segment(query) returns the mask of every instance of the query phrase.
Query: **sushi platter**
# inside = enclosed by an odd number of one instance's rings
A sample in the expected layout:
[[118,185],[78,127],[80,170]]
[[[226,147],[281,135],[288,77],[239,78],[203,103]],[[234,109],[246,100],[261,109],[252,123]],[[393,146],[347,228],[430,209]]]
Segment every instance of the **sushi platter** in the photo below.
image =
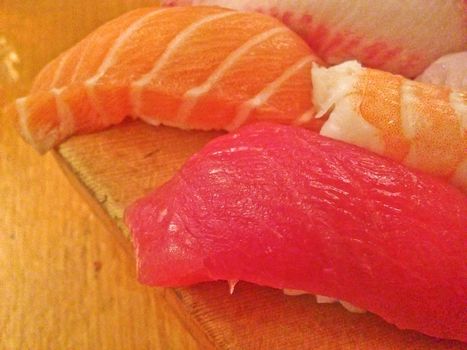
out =
[[[255,1],[256,7],[245,1],[168,1],[132,10],[103,23],[50,61],[36,76],[27,93],[3,109],[25,141],[41,154],[50,152],[69,179],[118,242],[134,259],[138,281],[160,294],[202,349],[467,349],[466,293],[467,143],[467,3],[456,0],[434,2],[433,9],[418,1],[380,5],[363,1],[348,9],[341,0],[317,1]],[[399,28],[406,25],[415,35],[401,34]]]
[[[352,314],[339,305],[317,304],[313,296],[287,297],[279,290],[239,282],[231,296],[227,282],[212,282],[186,288],[166,289],[165,294],[167,301],[204,349],[268,349],[380,349],[384,350],[409,349],[462,349],[463,345],[457,341],[439,340],[411,331],[402,331],[372,314]],[[130,122],[100,133],[74,137],[62,144],[53,154],[71,181],[110,230],[117,241],[132,252],[127,230],[122,220],[124,208],[136,198],[167,181],[185,161],[191,155],[220,132],[189,132],[167,127],[155,128],[140,122]],[[131,135],[133,142],[129,144],[126,140]]]

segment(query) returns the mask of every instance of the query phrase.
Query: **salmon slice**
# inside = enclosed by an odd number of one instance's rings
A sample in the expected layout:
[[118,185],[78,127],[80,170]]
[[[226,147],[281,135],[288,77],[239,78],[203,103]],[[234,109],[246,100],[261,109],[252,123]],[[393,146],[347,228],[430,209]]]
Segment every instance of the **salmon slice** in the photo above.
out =
[[351,1],[343,0],[192,0],[163,0],[162,3],[168,5],[216,5],[241,10],[256,11],[268,14],[280,19],[307,40],[314,51],[329,64],[336,64],[354,58],[369,67],[377,68],[411,77],[417,76],[434,60],[445,54],[467,49],[467,2],[462,0],[413,0],[407,1],[363,0]]
[[430,65],[416,80],[421,82],[450,87],[456,89],[467,90],[467,51],[449,54],[440,58]]
[[188,129],[234,129],[244,123],[261,120],[269,120],[282,123],[295,123],[316,129],[319,125],[313,118],[311,79],[309,73],[312,63],[320,61],[302,39],[277,20],[261,14],[240,12],[212,7],[182,8],[145,8],[135,10],[105,24],[76,45],[59,56],[40,72],[32,87],[30,95],[19,99],[7,110],[17,118],[22,136],[39,151],[44,152],[60,143],[71,135],[97,131],[122,122],[126,117],[139,118],[153,125],[163,124]]
[[327,119],[320,132],[323,135],[357,145],[400,162],[410,167],[447,179],[467,193],[467,92],[458,91],[406,79],[400,76],[376,70],[363,68],[356,62],[347,62],[328,69],[315,66],[312,70],[314,103],[319,116],[325,114]]
[[429,175],[412,171],[406,167],[358,147],[324,137],[303,128],[265,123],[256,123],[215,139],[190,159],[172,179],[128,208],[125,216],[135,244],[139,280],[145,284],[159,286],[183,286],[205,281],[228,280],[233,284],[241,280],[275,288],[307,292],[318,295],[319,303],[339,299],[353,311],[367,310],[404,329],[413,329],[430,335],[467,341],[467,315],[466,311],[467,279],[467,197],[454,187]]

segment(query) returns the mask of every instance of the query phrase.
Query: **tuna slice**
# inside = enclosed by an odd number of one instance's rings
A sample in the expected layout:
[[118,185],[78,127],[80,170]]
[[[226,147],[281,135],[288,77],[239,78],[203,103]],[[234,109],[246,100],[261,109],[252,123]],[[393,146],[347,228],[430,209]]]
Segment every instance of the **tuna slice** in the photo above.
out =
[[126,222],[131,230],[136,250],[139,280],[145,284],[156,286],[185,286],[204,281],[227,280],[241,280],[276,288],[298,290],[349,302],[357,308],[369,310],[401,328],[417,330],[433,336],[467,341],[466,297],[467,293],[467,198],[457,189],[429,175],[412,171],[393,161],[382,158],[356,146],[329,139],[302,128],[258,123],[214,140],[188,161],[172,180],[126,209]]
[[364,0],[253,0],[161,0],[164,5],[216,5],[241,10],[256,11],[272,15],[280,19],[304,38],[320,57],[330,64],[335,64],[351,59],[356,59],[366,66],[381,69],[411,77],[418,75],[433,61],[443,55],[467,49],[467,2],[462,0],[412,0],[408,1]]

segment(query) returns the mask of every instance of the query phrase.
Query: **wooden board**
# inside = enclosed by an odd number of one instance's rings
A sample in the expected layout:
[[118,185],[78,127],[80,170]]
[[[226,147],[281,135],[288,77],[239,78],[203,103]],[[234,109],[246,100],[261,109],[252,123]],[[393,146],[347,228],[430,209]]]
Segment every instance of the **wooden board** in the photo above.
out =
[[[167,289],[163,292],[166,299],[204,348],[231,349],[356,349],[459,349],[466,348],[463,344],[453,341],[437,340],[412,331],[402,331],[371,314],[351,314],[338,305],[318,305],[312,296],[290,297],[284,296],[281,291],[240,282],[237,286],[233,295],[229,295],[227,284],[223,282],[203,284],[189,288]],[[184,131],[166,127],[154,127],[138,122],[129,122],[103,132],[75,137],[60,146],[55,156],[67,175],[111,231],[116,239],[131,253],[131,245],[126,227],[121,220],[125,206],[168,180],[190,155],[220,133]]]
[[134,261],[131,255],[113,242],[111,233],[92,212],[63,174],[51,153],[41,156],[21,140],[17,132],[8,122],[8,118],[0,113],[1,124],[0,129],[0,350],[93,350],[100,349],[123,350],[137,349],[166,350],[174,349],[195,350],[203,348],[168,304],[164,289],[155,289],[141,285],[136,281]]

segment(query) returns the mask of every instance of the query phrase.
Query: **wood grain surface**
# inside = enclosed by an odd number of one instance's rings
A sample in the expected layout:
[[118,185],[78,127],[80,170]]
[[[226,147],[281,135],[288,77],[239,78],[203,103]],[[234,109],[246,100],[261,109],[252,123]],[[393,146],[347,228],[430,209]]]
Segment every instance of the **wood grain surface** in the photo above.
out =
[[0,350],[101,349],[199,349],[197,343],[178,318],[167,306],[164,296],[164,290],[147,288],[136,283],[133,258],[117,243],[62,174],[51,154],[41,157],[19,139],[15,130],[3,123],[0,129]]
[[[437,340],[411,331],[402,331],[371,314],[352,314],[339,305],[318,305],[313,296],[291,297],[284,296],[281,291],[240,282],[233,295],[229,295],[226,281],[202,284],[189,288],[165,289],[165,297],[204,348],[233,349],[368,349],[460,349],[464,346],[458,342]],[[72,138],[60,146],[57,153],[57,159],[76,187],[108,226],[114,237],[129,237],[122,219],[124,207],[169,179],[188,157],[219,133],[212,132],[184,131],[167,127],[153,127],[140,122],[127,122],[106,131]],[[127,240],[121,244],[128,247]]]

